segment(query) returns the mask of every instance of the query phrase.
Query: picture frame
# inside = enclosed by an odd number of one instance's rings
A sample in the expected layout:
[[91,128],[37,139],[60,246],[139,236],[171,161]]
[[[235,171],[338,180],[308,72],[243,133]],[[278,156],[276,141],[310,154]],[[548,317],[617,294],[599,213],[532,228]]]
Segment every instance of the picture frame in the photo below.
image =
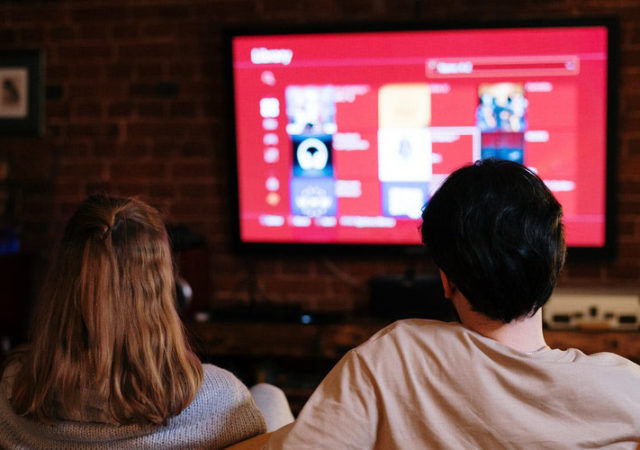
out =
[[42,135],[44,131],[44,95],[43,70],[43,54],[41,50],[30,49],[22,50],[0,50],[0,137],[7,136],[37,137]]

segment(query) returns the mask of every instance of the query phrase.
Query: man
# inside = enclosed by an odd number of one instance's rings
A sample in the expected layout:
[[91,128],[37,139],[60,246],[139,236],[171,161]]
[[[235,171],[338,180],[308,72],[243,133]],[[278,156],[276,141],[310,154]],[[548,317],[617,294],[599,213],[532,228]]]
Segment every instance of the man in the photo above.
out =
[[413,319],[394,323],[345,356],[321,383],[294,423],[272,434],[269,448],[307,449],[485,448],[635,448],[640,439],[640,366],[616,355],[603,353],[588,356],[576,349],[562,350],[548,348],[543,337],[541,309],[551,294],[564,261],[565,247],[561,206],[538,177],[522,166],[508,161],[485,160],[454,172],[434,195],[423,213],[422,238],[440,272],[446,297],[453,302],[462,324]]

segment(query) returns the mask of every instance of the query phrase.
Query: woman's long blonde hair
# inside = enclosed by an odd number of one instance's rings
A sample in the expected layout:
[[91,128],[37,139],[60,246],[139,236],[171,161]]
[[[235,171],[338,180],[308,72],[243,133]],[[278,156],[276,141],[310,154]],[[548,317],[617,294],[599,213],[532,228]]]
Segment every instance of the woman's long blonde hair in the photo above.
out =
[[14,383],[12,405],[16,413],[35,417],[44,421],[63,416],[83,408],[83,391],[100,392],[105,397],[107,415],[120,424],[166,424],[168,418],[177,415],[192,402],[202,382],[203,374],[201,363],[188,347],[182,325],[174,306],[175,292],[172,262],[166,231],[159,214],[155,209],[138,200],[103,196],[93,196],[84,201],[69,221],[40,300],[39,310],[34,317],[31,346],[15,356],[21,365]]

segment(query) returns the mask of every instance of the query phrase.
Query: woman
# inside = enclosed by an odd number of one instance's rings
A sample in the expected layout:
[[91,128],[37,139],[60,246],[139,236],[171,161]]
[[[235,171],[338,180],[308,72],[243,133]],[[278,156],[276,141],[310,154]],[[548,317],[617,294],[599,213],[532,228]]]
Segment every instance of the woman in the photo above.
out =
[[211,365],[203,365],[188,347],[182,326],[174,306],[174,281],[170,251],[164,226],[156,210],[137,200],[93,195],[83,203],[68,223],[55,261],[52,265],[33,325],[31,345],[12,356],[0,383],[0,447],[5,448],[220,448],[266,431],[265,422],[245,386],[229,372]]

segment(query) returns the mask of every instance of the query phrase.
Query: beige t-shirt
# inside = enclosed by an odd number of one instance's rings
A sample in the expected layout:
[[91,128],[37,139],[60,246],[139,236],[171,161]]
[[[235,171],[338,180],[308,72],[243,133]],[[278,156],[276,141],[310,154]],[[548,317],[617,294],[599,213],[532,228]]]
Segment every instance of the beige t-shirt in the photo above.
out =
[[392,324],[346,355],[326,377],[304,407],[295,423],[273,433],[269,448],[308,449],[481,448],[485,449],[516,448],[574,449],[583,448],[635,448],[640,439],[640,366],[610,352],[588,356],[578,350],[545,350],[530,354],[517,351],[456,324],[414,319]]

